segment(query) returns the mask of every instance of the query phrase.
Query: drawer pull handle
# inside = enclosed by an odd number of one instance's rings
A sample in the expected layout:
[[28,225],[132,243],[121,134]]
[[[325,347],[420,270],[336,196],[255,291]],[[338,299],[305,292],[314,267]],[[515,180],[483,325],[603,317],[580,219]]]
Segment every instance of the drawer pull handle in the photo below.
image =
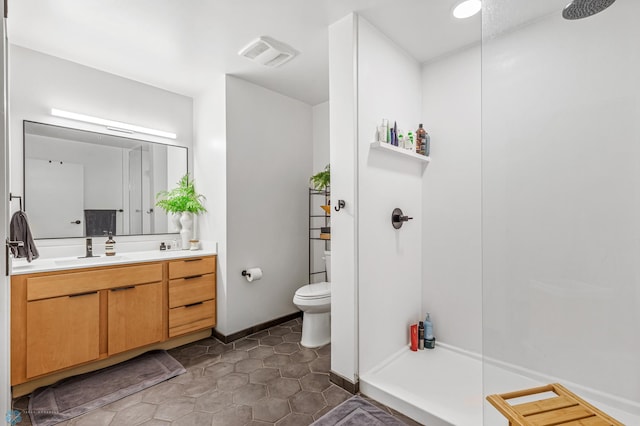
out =
[[88,292],[76,294],[70,295],[67,297],[71,298],[76,297],[80,297],[95,294],[99,293],[97,292],[99,291],[94,291],[92,292]]
[[200,258],[196,258],[198,259],[187,259],[183,261],[185,262],[195,262],[203,260]]
[[183,278],[186,280],[194,279],[199,278],[200,278],[204,275],[201,274],[199,275],[190,276]]
[[134,286],[126,286],[128,287],[123,287],[111,289],[112,292],[114,292],[133,289],[136,287]]
[[185,308],[187,308],[195,306],[202,305],[204,302],[201,301],[201,302],[192,303],[192,304],[185,305]]

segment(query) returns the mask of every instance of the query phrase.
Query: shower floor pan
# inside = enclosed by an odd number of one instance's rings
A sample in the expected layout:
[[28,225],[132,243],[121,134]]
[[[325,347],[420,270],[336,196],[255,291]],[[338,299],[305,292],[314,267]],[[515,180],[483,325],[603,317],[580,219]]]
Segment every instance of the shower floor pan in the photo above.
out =
[[[483,395],[508,392],[518,389],[540,386],[553,382],[564,382],[560,379],[540,376],[537,380],[485,362],[484,368],[487,384],[483,390],[483,365],[480,357],[476,354],[462,351],[444,344],[438,344],[437,349],[412,352],[407,348],[400,351],[375,368],[360,376],[360,391],[367,395],[423,424],[431,426],[507,426],[507,420],[485,400]],[[574,388],[573,391],[589,402],[618,420],[629,425],[640,425],[640,408],[632,413],[591,397],[579,388]],[[566,383],[567,388],[571,388],[571,384]]]

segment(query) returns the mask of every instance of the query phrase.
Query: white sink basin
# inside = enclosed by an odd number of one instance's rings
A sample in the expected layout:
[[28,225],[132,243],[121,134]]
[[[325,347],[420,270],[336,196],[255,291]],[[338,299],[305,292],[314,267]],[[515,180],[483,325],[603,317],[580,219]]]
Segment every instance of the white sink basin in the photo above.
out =
[[121,261],[129,259],[125,256],[117,256],[97,256],[88,258],[86,257],[71,259],[62,259],[53,261],[55,264],[61,266],[86,265],[101,264]]

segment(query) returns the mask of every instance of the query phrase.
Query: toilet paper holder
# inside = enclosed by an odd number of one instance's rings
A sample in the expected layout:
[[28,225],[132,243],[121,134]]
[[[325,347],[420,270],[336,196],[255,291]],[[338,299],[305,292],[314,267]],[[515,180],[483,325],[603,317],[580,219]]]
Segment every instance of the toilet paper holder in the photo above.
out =
[[243,270],[242,272],[242,276],[246,278],[247,281],[250,282],[256,281],[262,279],[263,273],[260,267],[255,267],[253,268],[248,268]]

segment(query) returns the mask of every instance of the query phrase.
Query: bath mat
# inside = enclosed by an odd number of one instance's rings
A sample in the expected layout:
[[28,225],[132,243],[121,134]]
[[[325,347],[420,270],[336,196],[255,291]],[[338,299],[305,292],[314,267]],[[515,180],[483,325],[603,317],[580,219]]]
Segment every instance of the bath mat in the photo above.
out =
[[149,352],[127,361],[96,371],[64,379],[52,385],[35,390],[30,397],[28,409],[33,426],[50,426],[69,419],[76,417],[181,374],[186,371],[183,366],[164,350]]
[[314,426],[406,426],[406,424],[379,408],[375,406],[358,396],[353,396],[324,415],[311,425]]

